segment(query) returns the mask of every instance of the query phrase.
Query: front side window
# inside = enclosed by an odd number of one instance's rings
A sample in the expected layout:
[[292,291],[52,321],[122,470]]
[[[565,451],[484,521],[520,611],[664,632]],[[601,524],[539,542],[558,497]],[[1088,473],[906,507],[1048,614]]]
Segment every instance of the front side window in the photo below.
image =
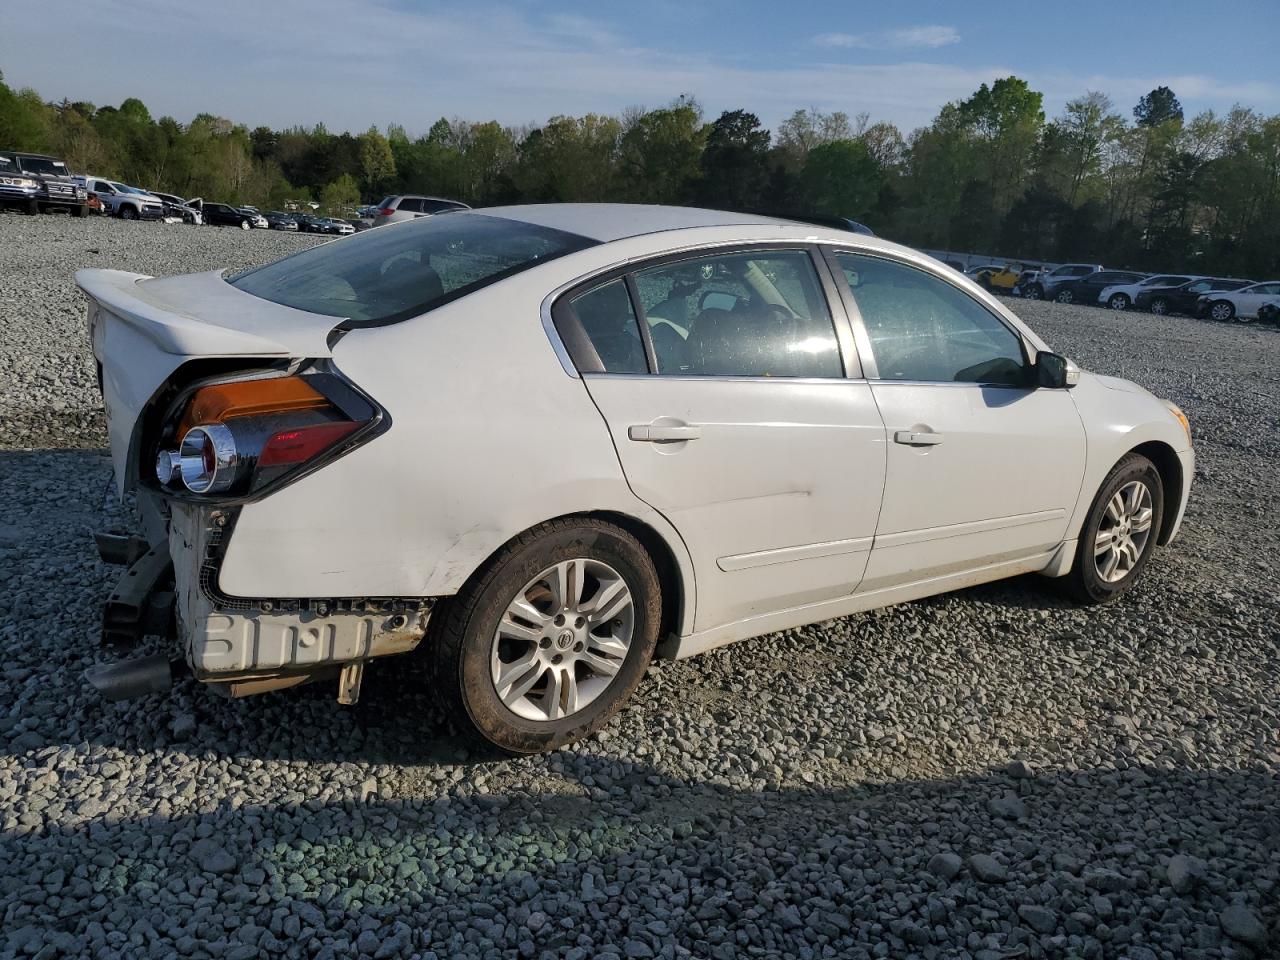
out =
[[1027,384],[1027,366],[1021,338],[990,311],[961,290],[923,270],[894,261],[859,254],[839,252],[835,255],[862,317],[881,379],[934,382],[961,382],[1019,386]]
[[810,256],[806,251],[770,251],[720,254],[660,265],[635,273],[635,281],[657,361],[657,373],[664,375],[840,378],[843,371],[831,316]]
[[419,218],[395,227],[363,232],[336,244],[320,245],[231,278],[232,285],[257,297],[308,312],[347,319],[356,325],[395,322],[413,317],[495,281],[592,245],[595,241],[569,233],[518,221],[469,213],[446,217]]

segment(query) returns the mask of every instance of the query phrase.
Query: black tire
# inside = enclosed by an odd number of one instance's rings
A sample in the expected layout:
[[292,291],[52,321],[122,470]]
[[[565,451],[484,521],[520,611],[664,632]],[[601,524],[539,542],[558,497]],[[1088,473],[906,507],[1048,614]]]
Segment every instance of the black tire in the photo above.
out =
[[[1110,601],[1128,591],[1140,577],[1156,547],[1163,516],[1164,498],[1161,477],[1154,464],[1147,457],[1130,452],[1107,475],[1092,503],[1081,530],[1073,569],[1063,580],[1068,593],[1081,603],[1096,604]],[[1108,582],[1099,574],[1095,557],[1095,545],[1111,499],[1123,488],[1134,481],[1142,482],[1149,490],[1152,502],[1150,532],[1140,554],[1130,570],[1117,582]]]
[[[627,700],[641,680],[656,645],[661,624],[662,590],[652,558],[635,537],[610,523],[587,518],[570,518],[541,524],[505,545],[455,596],[446,600],[433,616],[428,644],[437,686],[451,714],[468,738],[482,747],[513,755],[527,755],[551,750],[587,736],[604,726]],[[493,638],[507,607],[527,583],[556,562],[578,558],[600,560],[621,574],[632,594],[634,617],[631,645],[610,685],[584,708],[559,720],[528,720],[511,711],[499,697],[489,669]]]
[[1163,316],[1169,314],[1169,307],[1168,302],[1165,298],[1159,297],[1152,300],[1150,306],[1150,312],[1154,314]]
[[39,203],[35,200],[29,200],[24,206],[24,213],[31,216],[39,215],[40,211]]
[[1111,309],[1119,311],[1124,311],[1128,309],[1130,305],[1129,297],[1126,294],[1118,293],[1112,295],[1108,301],[1108,305]]
[[240,229],[247,231],[251,229],[252,227],[251,223],[246,219],[242,219],[239,223]]
[[1043,287],[1038,284],[1030,284],[1027,288],[1023,295],[1028,299],[1035,300],[1042,300],[1044,295]]
[[1071,304],[1075,302],[1075,297],[1073,292],[1069,289],[1060,291],[1055,298],[1056,302],[1064,304]]
[[1210,303],[1207,312],[1208,316],[1212,319],[1221,322],[1228,322],[1236,318],[1236,310],[1234,306],[1230,301],[1222,300],[1218,300]]
[[138,211],[132,205],[125,204],[120,207],[118,215],[120,219],[127,220],[138,220]]
[[78,204],[70,208],[72,216],[77,218],[81,218],[85,217],[87,212],[84,204]]

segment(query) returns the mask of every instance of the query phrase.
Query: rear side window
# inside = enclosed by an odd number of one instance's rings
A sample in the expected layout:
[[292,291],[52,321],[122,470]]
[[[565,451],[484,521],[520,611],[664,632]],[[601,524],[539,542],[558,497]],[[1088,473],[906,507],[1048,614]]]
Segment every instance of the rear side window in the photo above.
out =
[[850,287],[869,338],[880,379],[931,382],[961,382],[1021,386],[1027,382],[1026,360],[1020,337],[980,303],[956,287],[918,268],[876,257],[840,252],[835,256]]
[[401,199],[394,207],[399,212],[422,212],[423,208],[421,199],[406,197]]
[[347,319],[355,326],[396,322],[415,316],[488,284],[596,243],[588,238],[536,225],[473,213],[452,216],[420,218],[390,227],[359,233],[338,243],[323,244],[232,278],[229,282],[246,293],[304,311]]
[[570,307],[600,360],[604,372],[642,374],[648,372],[644,346],[639,327],[624,280],[617,279],[573,298],[570,302]]

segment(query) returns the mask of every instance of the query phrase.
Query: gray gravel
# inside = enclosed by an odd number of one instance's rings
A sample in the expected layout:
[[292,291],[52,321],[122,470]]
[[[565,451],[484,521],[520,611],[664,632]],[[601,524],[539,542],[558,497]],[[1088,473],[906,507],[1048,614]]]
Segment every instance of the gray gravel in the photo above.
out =
[[0,956],[419,957],[1264,957],[1280,950],[1280,643],[1275,557],[1280,546],[1280,333],[1059,305],[1014,303],[1049,340],[1093,370],[1133,377],[1189,411],[1201,464],[1182,539],[1153,562],[1143,586],[1112,607],[1083,611],[1031,577],[753,640],[688,662],[655,664],[631,706],[596,739],[550,756],[494,763],[469,760],[436,710],[419,658],[371,669],[360,706],[343,709],[319,686],[229,703],[188,682],[167,698],[111,706],[84,689],[81,671],[106,655],[96,644],[99,609],[116,572],[95,560],[88,532],[129,522],[110,496],[100,411],[72,271],[88,264],[163,274],[261,262],[315,241],[273,233],[0,215],[0,581],[0,675]]

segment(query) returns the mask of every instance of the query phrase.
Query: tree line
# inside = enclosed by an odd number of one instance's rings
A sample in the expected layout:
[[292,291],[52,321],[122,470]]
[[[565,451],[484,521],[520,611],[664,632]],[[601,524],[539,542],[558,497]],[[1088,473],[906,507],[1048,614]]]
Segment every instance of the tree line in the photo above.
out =
[[709,121],[695,99],[686,96],[658,109],[628,109],[620,115],[555,116],[542,125],[520,127],[442,118],[416,138],[398,124],[353,135],[316,127],[250,128],[207,113],[183,124],[170,117],[153,118],[143,102],[131,97],[116,107],[81,101],[45,102],[33,89],[11,90],[0,77],[0,148],[38,150],[59,155],[74,169],[191,197],[272,207],[292,201],[315,201],[334,211],[403,191],[456,198],[477,206],[516,202],[609,201],[693,204],[734,209],[826,214],[862,220],[884,236],[918,247],[994,252],[1031,259],[1100,261],[1119,267],[1264,277],[1280,273],[1280,119],[1238,105],[1222,116],[1208,110],[1187,119],[1173,90],[1158,86],[1126,112],[1098,91],[1071,100],[1059,116],[1046,120],[1042,94],[1017,77],[1006,77],[942,107],[933,122],[905,135],[895,125],[858,115],[801,108],[770,132],[747,110],[730,110]]

